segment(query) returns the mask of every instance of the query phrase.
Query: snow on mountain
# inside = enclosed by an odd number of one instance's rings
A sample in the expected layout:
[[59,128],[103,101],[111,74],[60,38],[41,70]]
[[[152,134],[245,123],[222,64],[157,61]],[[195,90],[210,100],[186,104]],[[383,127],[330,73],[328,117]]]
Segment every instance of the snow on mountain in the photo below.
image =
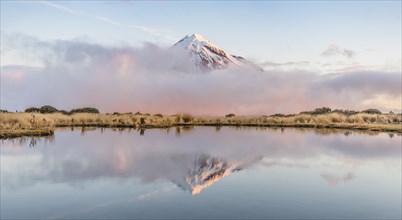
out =
[[230,68],[245,69],[251,69],[259,71],[263,71],[263,69],[251,62],[240,56],[233,55],[226,52],[210,41],[206,39],[200,35],[196,34],[187,35],[175,44],[174,43],[173,48],[181,48],[191,53],[190,54],[191,60],[194,65],[194,70],[197,72],[208,72],[208,71],[224,69],[230,67]]

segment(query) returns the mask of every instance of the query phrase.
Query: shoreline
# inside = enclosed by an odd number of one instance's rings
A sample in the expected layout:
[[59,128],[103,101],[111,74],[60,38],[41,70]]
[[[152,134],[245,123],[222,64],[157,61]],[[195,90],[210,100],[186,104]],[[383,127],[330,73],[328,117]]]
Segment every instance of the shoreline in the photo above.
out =
[[50,136],[54,135],[54,130],[58,128],[77,128],[81,127],[102,128],[123,128],[146,129],[162,129],[180,127],[234,127],[265,128],[301,128],[324,129],[331,129],[342,130],[374,132],[393,133],[402,134],[402,125],[400,124],[391,127],[388,125],[369,125],[371,124],[364,125],[342,124],[241,124],[209,123],[176,123],[178,124],[164,125],[146,125],[142,126],[119,124],[114,125],[102,124],[63,124],[57,125],[51,129],[28,129],[14,130],[4,129],[0,131],[0,139],[6,139],[22,137],[43,137]]
[[46,136],[53,135],[55,128],[62,127],[88,127],[111,128],[131,128],[140,129],[169,128],[181,126],[228,127],[243,127],[292,128],[318,128],[343,129],[381,132],[402,133],[402,114],[366,114],[362,113],[350,115],[335,113],[313,115],[309,114],[300,114],[289,116],[235,116],[209,117],[193,116],[187,113],[172,115],[167,115],[157,114],[153,115],[147,114],[105,114],[79,113],[70,115],[66,115],[59,113],[48,114],[34,113],[0,113],[0,139],[2,139],[25,136]]

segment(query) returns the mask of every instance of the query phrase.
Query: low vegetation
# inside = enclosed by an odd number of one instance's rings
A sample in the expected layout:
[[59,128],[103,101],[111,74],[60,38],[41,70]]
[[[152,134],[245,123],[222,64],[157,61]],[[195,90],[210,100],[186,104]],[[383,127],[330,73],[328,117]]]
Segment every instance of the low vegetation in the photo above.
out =
[[376,131],[395,132],[402,133],[402,114],[391,113],[384,114],[375,109],[370,109],[360,112],[344,110],[332,110],[326,107],[318,108],[313,111],[287,115],[278,113],[270,116],[236,116],[233,112],[222,117],[196,117],[187,113],[172,115],[167,115],[157,114],[151,115],[138,112],[134,114],[128,113],[99,114],[98,110],[94,108],[73,109],[67,114],[50,106],[43,106],[40,108],[28,108],[25,113],[13,113],[4,111],[0,112],[0,138],[23,136],[52,135],[54,128],[59,127],[82,126],[105,127],[124,128],[124,127],[145,129],[146,128],[166,128],[174,126],[237,126],[270,127],[300,127],[323,128],[341,128],[363,130]]
[[46,114],[61,113],[67,115],[71,115],[77,113],[90,113],[99,114],[99,110],[95,108],[91,107],[87,107],[75,109],[69,110],[71,111],[62,110],[58,110],[58,109],[54,107],[49,105],[46,105],[39,108],[33,107],[26,108],[24,112],[29,113],[39,113]]

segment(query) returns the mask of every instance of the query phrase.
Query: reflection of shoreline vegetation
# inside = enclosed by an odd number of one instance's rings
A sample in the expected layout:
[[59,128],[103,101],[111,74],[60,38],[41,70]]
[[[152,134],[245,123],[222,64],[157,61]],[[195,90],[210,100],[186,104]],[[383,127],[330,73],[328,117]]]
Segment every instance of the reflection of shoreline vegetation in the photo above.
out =
[[236,116],[233,114],[229,114],[224,117],[199,117],[188,114],[180,114],[168,116],[157,114],[153,115],[147,114],[133,114],[129,113],[123,114],[104,114],[76,113],[71,115],[67,115],[60,113],[47,114],[35,113],[0,113],[1,118],[0,125],[1,129],[0,134],[0,138],[5,138],[25,136],[44,136],[53,134],[53,129],[57,127],[99,127],[122,128],[134,128],[142,130],[149,128],[166,128],[180,126],[213,126],[218,128],[222,126],[249,127],[264,127],[283,128],[287,127],[306,128],[339,129],[390,132],[402,133],[402,114],[394,114],[360,113],[352,112],[332,111],[321,108],[328,112],[306,112],[295,115],[287,115],[277,114],[269,116]]
[[[228,126],[227,129],[233,129],[241,131],[263,131],[278,132],[282,134],[286,134],[286,132],[297,132],[302,134],[306,133],[313,133],[317,135],[323,136],[338,135],[350,136],[357,135],[363,135],[376,136],[382,133],[381,131],[360,130],[340,129],[322,128],[318,129],[314,128],[274,127],[266,127],[236,126]],[[60,131],[66,130],[79,131],[83,137],[87,132],[98,132],[102,134],[106,129],[110,132],[117,132],[120,134],[127,134],[138,133],[141,135],[145,135],[146,129],[136,128],[120,128],[114,128],[94,127],[83,126],[79,127],[60,127],[56,129]],[[18,137],[7,139],[2,139],[0,142],[9,141],[13,144],[18,144],[15,146],[20,146],[25,145],[30,147],[34,147],[39,143],[48,142],[52,142],[55,140],[55,136],[18,136]],[[195,127],[186,125],[188,126],[179,126],[163,128],[157,128],[162,132],[175,135],[176,137],[180,137],[189,133],[193,132]],[[398,133],[388,132],[388,136],[392,139],[396,136],[402,136],[401,132]],[[218,134],[220,132],[222,127],[219,126],[214,129]]]

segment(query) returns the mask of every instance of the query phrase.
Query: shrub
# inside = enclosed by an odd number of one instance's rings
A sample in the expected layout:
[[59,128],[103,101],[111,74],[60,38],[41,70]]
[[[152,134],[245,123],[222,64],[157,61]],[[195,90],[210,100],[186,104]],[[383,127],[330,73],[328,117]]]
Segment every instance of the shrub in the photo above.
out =
[[161,114],[154,114],[155,117],[163,118],[163,115]]
[[285,115],[281,113],[277,113],[269,116],[276,117],[285,117]]
[[145,118],[143,117],[140,118],[140,123],[141,125],[145,124]]
[[327,107],[320,107],[322,108],[317,108],[311,113],[314,114],[326,114],[331,112],[331,108]]
[[327,116],[329,117],[329,118],[332,123],[340,123],[346,120],[346,117],[344,115],[337,113],[333,113]]
[[364,112],[362,113],[373,114],[382,114],[382,112],[380,110],[376,109],[367,109],[361,112]]
[[359,113],[358,111],[348,110],[337,109],[332,111],[333,113],[337,113],[342,114],[347,116],[354,115]]
[[44,105],[46,106],[42,106],[39,110],[39,112],[44,114],[45,113],[57,113],[58,111],[59,110],[54,107],[49,105]]
[[190,114],[186,113],[182,115],[182,120],[183,118],[184,123],[188,123],[192,121],[193,121],[194,117]]
[[224,116],[228,118],[231,117],[235,117],[235,114],[231,113],[228,114]]
[[80,108],[71,110],[70,113],[70,114],[79,113],[90,113],[99,114],[99,110],[95,108],[91,107],[83,107],[85,108]]
[[25,112],[30,113],[36,112],[40,112],[41,111],[37,108],[33,107],[30,107],[26,109],[25,108]]

